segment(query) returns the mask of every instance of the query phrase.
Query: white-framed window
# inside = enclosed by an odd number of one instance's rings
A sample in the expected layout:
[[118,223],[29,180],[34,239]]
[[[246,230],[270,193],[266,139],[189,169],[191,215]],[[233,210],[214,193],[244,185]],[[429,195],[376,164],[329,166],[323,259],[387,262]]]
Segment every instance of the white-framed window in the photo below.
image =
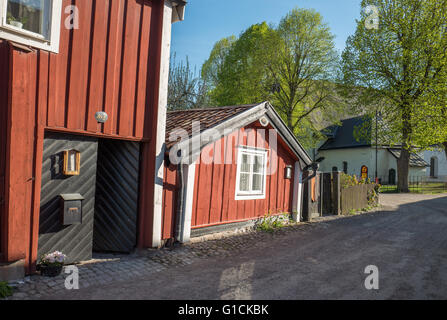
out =
[[238,150],[237,173],[236,180],[236,187],[235,200],[265,199],[265,194],[267,166],[267,159],[268,151],[264,149],[251,148],[247,147],[239,147]]
[[59,50],[59,43],[61,20],[62,0],[0,0],[0,38],[8,40],[25,45],[57,53]]

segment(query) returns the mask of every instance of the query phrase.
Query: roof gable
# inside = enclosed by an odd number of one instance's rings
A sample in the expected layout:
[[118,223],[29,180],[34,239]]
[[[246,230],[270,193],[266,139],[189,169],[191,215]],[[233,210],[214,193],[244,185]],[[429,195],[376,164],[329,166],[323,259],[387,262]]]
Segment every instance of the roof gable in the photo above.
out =
[[201,132],[214,127],[223,122],[257,105],[255,104],[250,105],[230,106],[218,108],[210,108],[194,109],[173,111],[167,112],[166,131],[166,146],[169,150],[177,141],[169,141],[169,135],[175,132],[176,129],[181,129],[186,131],[191,138],[192,134],[192,122],[200,122],[200,128]]
[[[360,116],[352,118],[343,120],[341,125],[334,125],[326,128],[322,130],[322,133],[326,135],[328,139],[318,150],[326,150],[343,148],[366,147],[371,146],[370,130],[371,126],[371,118],[367,116]],[[365,129],[368,131],[359,139],[357,138],[359,130],[363,130]],[[366,136],[370,138],[362,137]]]
[[[426,167],[430,166],[425,160],[415,153],[411,153],[410,156],[410,160],[409,165],[413,167]],[[395,148],[388,148],[388,151],[397,159],[401,158],[400,157],[401,149]]]
[[[259,120],[262,116],[266,116],[270,122],[271,126],[275,129],[294,154],[301,160],[304,165],[310,164],[312,160],[293,134],[287,127],[268,101],[259,104],[235,106],[216,108],[197,109],[169,112],[167,113],[166,144],[167,149],[174,147],[181,150],[184,145],[190,145],[189,154],[183,157],[188,158],[199,154],[204,146],[223,137],[215,135],[216,131],[223,133],[239,129]],[[184,141],[170,141],[170,135],[176,132],[178,129],[186,131],[188,135],[189,139]],[[192,135],[192,122],[200,120],[200,135]]]

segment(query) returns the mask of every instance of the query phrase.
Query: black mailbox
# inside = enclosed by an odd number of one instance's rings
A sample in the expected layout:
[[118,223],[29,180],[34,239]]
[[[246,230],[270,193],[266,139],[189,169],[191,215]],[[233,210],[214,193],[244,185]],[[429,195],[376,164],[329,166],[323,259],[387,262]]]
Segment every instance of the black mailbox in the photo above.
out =
[[81,194],[76,193],[76,194],[60,194],[61,202],[61,211],[62,223],[65,227],[67,225],[82,224],[82,202],[84,198]]

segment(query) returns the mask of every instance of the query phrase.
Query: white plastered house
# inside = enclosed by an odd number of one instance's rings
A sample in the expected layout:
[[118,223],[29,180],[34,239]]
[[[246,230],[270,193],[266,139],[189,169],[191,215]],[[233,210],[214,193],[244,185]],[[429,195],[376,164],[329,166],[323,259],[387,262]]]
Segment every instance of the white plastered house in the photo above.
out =
[[[351,175],[362,176],[362,170],[373,181],[376,176],[376,170],[380,183],[386,183],[393,184],[397,183],[397,160],[400,156],[400,148],[383,145],[375,146],[371,138],[355,138],[355,129],[364,126],[365,121],[370,121],[372,119],[362,116],[346,119],[341,121],[341,125],[332,125],[321,131],[328,137],[319,146],[316,157],[322,157],[326,158],[320,163],[320,172],[342,171]],[[412,153],[410,159],[410,168],[409,175],[410,179],[426,177],[430,170],[430,165],[420,154]]]

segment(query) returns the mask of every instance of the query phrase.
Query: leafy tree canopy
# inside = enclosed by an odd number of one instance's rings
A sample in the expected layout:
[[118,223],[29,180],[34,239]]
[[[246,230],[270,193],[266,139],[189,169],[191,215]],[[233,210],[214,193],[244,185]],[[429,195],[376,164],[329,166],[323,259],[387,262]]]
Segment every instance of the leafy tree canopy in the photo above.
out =
[[252,25],[237,38],[233,36],[216,42],[208,60],[202,66],[202,76],[209,86],[211,103],[218,106],[251,103],[267,100],[271,101],[288,126],[301,140],[306,147],[312,147],[321,137],[319,130],[339,117],[339,113],[343,110],[342,101],[336,94],[334,81],[337,77],[338,55],[333,42],[334,37],[320,15],[317,11],[297,8],[287,14],[276,27],[265,22]]
[[346,94],[356,102],[355,106],[364,109],[368,105],[370,113],[380,112],[382,119],[386,124],[387,135],[392,143],[401,144],[404,149],[398,162],[398,170],[399,190],[408,191],[409,154],[414,146],[423,148],[446,140],[445,111],[445,90],[447,83],[446,71],[447,65],[447,0],[362,0],[362,8],[374,8],[377,14],[374,18],[378,20],[377,28],[372,28],[368,22],[371,18],[371,12],[361,11],[362,18],[358,21],[355,34],[348,38],[346,48],[342,55],[342,67]]

